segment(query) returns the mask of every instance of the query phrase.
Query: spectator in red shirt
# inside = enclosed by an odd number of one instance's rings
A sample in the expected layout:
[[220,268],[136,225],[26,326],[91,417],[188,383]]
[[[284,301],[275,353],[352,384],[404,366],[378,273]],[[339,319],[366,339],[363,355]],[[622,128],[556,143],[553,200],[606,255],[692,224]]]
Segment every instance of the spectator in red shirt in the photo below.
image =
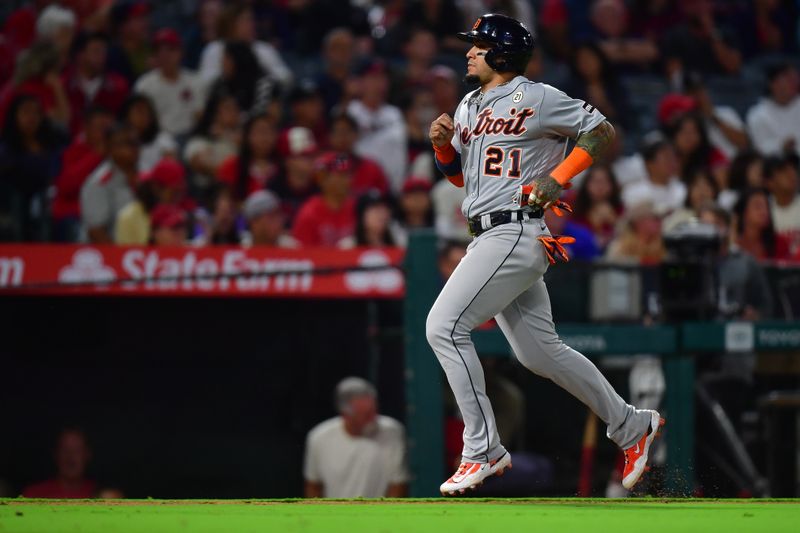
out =
[[77,242],[79,237],[80,221],[80,191],[87,178],[102,162],[107,154],[107,134],[114,121],[114,116],[110,111],[103,108],[96,107],[89,109],[86,115],[84,132],[76,137],[62,155],[61,173],[55,178],[56,192],[51,208],[51,214],[54,225],[54,239],[59,242]]
[[105,108],[117,114],[128,97],[129,86],[126,80],[119,75],[106,70],[106,63],[108,47],[108,41],[105,35],[97,33],[79,35],[75,44],[75,55],[73,63],[68,67],[63,79],[72,112],[72,119],[70,123],[70,131],[74,136],[82,130],[85,112],[89,107],[98,106]]
[[356,225],[355,200],[351,195],[352,173],[353,169],[349,159],[346,155],[334,153],[326,153],[318,160],[318,181],[321,193],[309,199],[301,208],[294,222],[293,235],[303,246],[335,246],[343,239],[354,236]]
[[86,471],[92,455],[85,434],[77,429],[66,429],[59,435],[54,455],[57,471],[56,477],[42,482],[30,485],[23,490],[23,496],[29,498],[85,499],[95,497],[97,493],[97,486],[95,482],[86,478]]
[[352,190],[355,195],[359,195],[374,189],[385,193],[389,191],[389,185],[386,177],[381,167],[375,162],[367,158],[361,157],[355,154],[354,147],[359,135],[358,125],[354,118],[346,112],[341,112],[332,118],[329,140],[331,150],[349,155],[353,175]]
[[278,136],[274,120],[266,114],[260,114],[249,119],[244,127],[243,139],[239,154],[231,157],[222,163],[217,173],[218,179],[228,187],[237,201],[242,201],[252,192],[266,188],[273,180],[277,174],[278,169],[275,150]]

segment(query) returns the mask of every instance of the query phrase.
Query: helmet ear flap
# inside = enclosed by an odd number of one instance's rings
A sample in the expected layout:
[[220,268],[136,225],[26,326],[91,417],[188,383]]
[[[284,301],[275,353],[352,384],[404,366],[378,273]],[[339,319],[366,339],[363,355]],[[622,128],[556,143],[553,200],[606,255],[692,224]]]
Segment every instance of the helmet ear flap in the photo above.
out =
[[498,72],[503,72],[508,70],[508,66],[506,58],[500,53],[498,51],[497,46],[488,50],[484,58],[488,66],[494,70]]

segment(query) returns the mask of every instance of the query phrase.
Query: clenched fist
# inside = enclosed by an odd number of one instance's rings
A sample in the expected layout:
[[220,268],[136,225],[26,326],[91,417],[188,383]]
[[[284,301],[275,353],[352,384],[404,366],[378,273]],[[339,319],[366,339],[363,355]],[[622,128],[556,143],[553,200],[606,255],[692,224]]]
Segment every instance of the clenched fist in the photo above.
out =
[[434,145],[440,147],[444,146],[450,143],[454,134],[454,125],[451,118],[448,114],[444,113],[433,121],[430,128],[429,137]]

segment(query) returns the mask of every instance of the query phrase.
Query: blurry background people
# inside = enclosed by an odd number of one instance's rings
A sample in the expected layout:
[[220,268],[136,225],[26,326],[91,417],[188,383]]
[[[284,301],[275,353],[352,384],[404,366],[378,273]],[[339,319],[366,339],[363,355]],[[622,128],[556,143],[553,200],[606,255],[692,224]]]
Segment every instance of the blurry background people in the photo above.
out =
[[590,12],[591,22],[597,35],[596,42],[610,63],[618,68],[631,71],[646,70],[659,58],[659,50],[652,35],[647,35],[644,29],[632,23],[633,16],[629,11],[624,0],[597,0],[592,3]]
[[597,246],[603,251],[613,237],[618,222],[623,212],[623,208],[619,187],[614,174],[610,167],[603,165],[592,165],[579,187],[572,206],[574,211],[572,219],[575,223],[587,227],[594,235]]
[[285,223],[291,227],[299,210],[306,201],[318,192],[316,177],[315,159],[318,151],[318,146],[310,129],[302,127],[291,127],[283,133],[279,149],[282,153],[283,167],[279,176],[269,184],[269,188],[281,198],[281,208],[285,216]]
[[201,54],[207,44],[217,40],[219,33],[219,17],[223,9],[224,5],[222,0],[200,0],[197,6],[196,17],[196,24],[189,24],[184,30],[185,50],[183,62],[186,67],[192,70],[198,70]]
[[217,172],[221,164],[239,151],[241,139],[240,109],[236,100],[233,96],[220,91],[212,97],[207,104],[200,120],[184,148],[183,158],[191,172],[190,184],[194,195],[202,202],[208,202],[212,187],[216,181]]
[[286,233],[285,226],[285,215],[281,209],[280,200],[273,192],[261,189],[250,194],[243,204],[242,212],[247,223],[248,233],[242,237],[242,244],[246,246],[261,247],[297,248],[299,244],[295,239]]
[[262,71],[272,80],[287,89],[292,80],[292,74],[277,50],[270,44],[257,39],[252,8],[243,2],[231,2],[224,7],[218,21],[219,27],[219,39],[207,44],[202,53],[199,68],[201,76],[208,82],[214,81],[224,72],[223,49],[228,43],[237,42],[246,45],[251,51]]
[[75,242],[79,239],[80,217],[80,192],[83,185],[90,175],[105,159],[108,151],[107,140],[108,133],[114,122],[114,114],[105,108],[95,107],[88,110],[84,120],[85,126],[82,133],[75,137],[63,153],[60,172],[55,181],[55,194],[51,207],[53,239],[60,242]]
[[349,159],[346,155],[331,152],[321,155],[317,163],[317,177],[320,193],[306,201],[300,209],[293,223],[292,234],[303,246],[336,246],[341,240],[355,235],[356,223],[355,199],[351,196],[352,168]]
[[200,116],[205,104],[206,85],[196,73],[181,67],[182,51],[182,41],[177,32],[169,27],[158,31],[153,40],[156,67],[139,78],[134,87],[134,91],[148,97],[153,104],[163,131],[180,138],[190,133]]
[[408,232],[418,229],[434,227],[434,213],[430,193],[432,186],[428,180],[411,176],[405,181],[398,202],[398,220],[403,230],[403,239],[397,244],[404,247],[407,245]]
[[93,107],[102,107],[116,114],[123,106],[129,94],[129,83],[124,77],[107,69],[108,44],[109,38],[103,33],[85,33],[78,34],[74,47],[73,59],[64,72],[64,82],[71,109],[70,131],[74,136],[83,130],[86,111]]
[[789,248],[788,243],[783,236],[776,234],[770,211],[768,191],[764,188],[746,189],[738,200],[734,208],[736,231],[736,242],[738,246],[758,260],[777,260],[789,258]]
[[182,246],[186,244],[188,235],[186,213],[178,207],[170,204],[159,204],[153,210],[151,214],[151,243],[156,246],[169,246],[171,247]]
[[378,414],[377,391],[369,382],[357,377],[348,377],[338,383],[335,394],[335,406],[340,415],[316,425],[307,435],[303,473],[305,484],[305,496],[309,498],[402,497],[407,495],[406,445],[404,428],[397,420]]
[[389,247],[403,245],[405,237],[399,225],[393,218],[393,207],[389,198],[378,191],[370,191],[359,197],[356,206],[356,225],[354,235],[343,238],[338,244],[339,248],[367,247],[374,248]]
[[108,135],[108,158],[92,172],[83,185],[80,195],[80,207],[83,226],[82,232],[90,242],[97,244],[111,243],[118,212],[134,200],[134,194],[138,181],[139,138],[136,131],[129,125],[118,125]]
[[134,94],[126,101],[120,112],[120,120],[131,126],[136,133],[140,144],[140,153],[138,163],[139,172],[149,172],[163,157],[175,157],[178,150],[177,143],[172,135],[161,129],[159,119],[152,102],[149,97],[139,94]]
[[220,92],[232,95],[242,111],[244,117],[265,113],[270,113],[277,121],[280,117],[280,108],[276,104],[277,88],[274,81],[265,75],[250,47],[245,42],[233,41],[224,45],[222,57],[222,70],[220,76],[212,80],[205,80],[209,85],[208,92],[211,97],[217,96]]
[[616,75],[603,52],[597,45],[590,43],[584,43],[574,49],[572,61],[572,79],[567,92],[571,97],[584,100],[591,103],[613,123],[627,125],[628,121],[628,114],[625,104],[625,95],[622,87],[618,84]]
[[611,261],[631,262],[646,265],[658,264],[665,258],[666,252],[662,234],[661,221],[654,208],[652,202],[646,201],[628,208],[625,214],[619,235],[610,243],[606,251],[605,257]]
[[250,118],[244,125],[239,153],[226,159],[219,167],[217,171],[217,179],[228,187],[237,201],[242,201],[252,192],[263,189],[270,185],[278,173],[278,164],[275,150],[278,136],[277,128],[274,120],[264,113]]
[[305,127],[313,133],[315,143],[324,148],[328,140],[328,128],[324,102],[321,92],[313,80],[305,79],[300,81],[289,94],[287,98],[290,111],[288,129],[296,127]]
[[38,40],[51,42],[55,47],[60,59],[59,64],[61,68],[65,65],[72,46],[77,24],[75,14],[69,9],[54,4],[48,6],[42,10],[36,21],[36,35]]
[[134,84],[137,78],[152,67],[152,48],[149,40],[150,24],[150,14],[152,6],[149,2],[140,0],[119,0],[113,3],[110,13],[110,28],[115,38],[114,43],[109,47],[108,62],[109,69],[125,78],[130,86]]
[[800,155],[800,76],[796,67],[790,63],[780,63],[767,68],[768,94],[747,112],[747,125],[749,134],[755,148],[764,156],[771,155],[791,154]]
[[356,46],[355,38],[351,30],[347,28],[341,27],[330,30],[324,38],[322,51],[323,65],[322,70],[318,75],[316,80],[324,101],[326,109],[329,114],[336,108],[346,105],[346,99],[348,95],[348,86],[352,86],[350,76],[355,58]]
[[717,184],[706,169],[701,167],[696,169],[693,174],[687,177],[687,194],[684,206],[674,211],[663,220],[663,225],[664,231],[669,231],[686,222],[698,219],[700,208],[708,204],[714,204],[718,194]]
[[719,311],[724,318],[747,320],[767,319],[772,315],[772,297],[765,273],[753,256],[731,243],[731,215],[727,210],[707,203],[699,212],[700,221],[715,226],[720,237],[720,245],[718,270],[720,287],[719,296]]
[[381,166],[368,157],[357,155],[355,149],[359,134],[358,124],[351,114],[341,110],[332,117],[328,143],[330,150],[348,155],[353,169],[353,176],[352,189],[354,194],[359,195],[371,190],[379,190],[383,192],[389,192],[389,183]]
[[727,160],[732,160],[738,151],[748,149],[749,141],[744,122],[735,109],[729,106],[715,105],[701,76],[696,74],[687,79],[685,89],[686,94],[692,97],[697,103],[696,111],[703,120],[710,144],[722,153]]
[[686,186],[678,179],[679,163],[674,148],[670,142],[664,139],[655,139],[642,148],[642,155],[644,160],[647,175],[645,179],[627,185],[622,192],[622,198],[626,209],[630,209],[634,206],[645,201],[650,201],[659,214],[666,214],[682,206],[686,196]]
[[191,209],[195,205],[190,201],[188,206],[185,196],[186,187],[185,170],[179,162],[171,159],[163,159],[150,172],[140,175],[135,192],[135,200],[119,211],[116,218],[114,240],[116,244],[129,245],[145,245],[150,243],[152,235],[151,218],[157,205],[171,205],[185,212],[187,207]]
[[51,479],[30,485],[22,491],[23,497],[30,498],[85,499],[97,497],[98,488],[96,482],[87,477],[87,471],[91,456],[91,452],[86,436],[80,429],[65,429],[59,434],[54,452],[54,460],[56,467],[56,476]]
[[363,63],[359,71],[358,86],[358,98],[349,103],[347,110],[359,126],[359,138],[355,145],[355,152],[364,157],[374,157],[376,162],[380,165],[388,179],[393,191],[399,191],[406,176],[407,156],[407,145],[406,128],[402,113],[398,108],[387,103],[389,84],[386,64],[382,61],[374,60]]
[[771,194],[770,201],[770,209],[776,233],[786,240],[790,248],[789,253],[791,257],[800,257],[800,196],[798,196],[798,160],[795,156],[785,158],[770,158],[764,164],[764,177],[766,185]]
[[241,243],[240,230],[240,222],[238,218],[237,204],[232,193],[229,188],[222,185],[216,187],[212,202],[212,209],[206,242],[209,244],[218,244],[237,245]]
[[20,94],[11,101],[6,113],[2,131],[0,135],[0,208],[0,240],[44,241],[49,239],[49,205],[47,191],[60,171],[61,153],[65,139],[46,117],[39,99],[32,95]]
[[45,41],[36,43],[28,49],[20,53],[17,59],[12,80],[5,85],[0,92],[0,121],[3,121],[12,100],[23,94],[33,96],[37,99],[45,114],[55,126],[64,127],[69,124],[71,113],[70,103],[62,81],[59,75],[61,67],[60,58],[55,45],[50,42]]

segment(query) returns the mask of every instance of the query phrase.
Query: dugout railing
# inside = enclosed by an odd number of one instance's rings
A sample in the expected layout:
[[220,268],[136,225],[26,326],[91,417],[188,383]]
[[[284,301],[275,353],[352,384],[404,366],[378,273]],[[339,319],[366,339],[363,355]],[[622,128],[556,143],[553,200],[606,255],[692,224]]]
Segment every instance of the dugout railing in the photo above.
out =
[[[694,357],[699,354],[726,352],[732,354],[750,352],[786,352],[800,349],[800,322],[796,321],[740,322],[709,321],[646,325],[579,323],[556,323],[557,332],[566,342],[593,359],[614,355],[654,354],[662,356],[666,386],[663,408],[669,417],[669,428],[666,432],[667,456],[665,486],[668,493],[675,495],[691,495],[693,488],[695,414],[694,409],[695,367]],[[420,497],[436,495],[444,468],[442,451],[444,447],[442,387],[443,373],[425,338],[425,325],[427,314],[440,290],[441,281],[436,269],[437,239],[433,232],[422,231],[412,235],[406,256],[405,343],[407,423],[410,471],[415,474],[411,484],[411,495]],[[511,350],[501,332],[496,329],[473,332],[473,339],[480,356],[510,357]]]

